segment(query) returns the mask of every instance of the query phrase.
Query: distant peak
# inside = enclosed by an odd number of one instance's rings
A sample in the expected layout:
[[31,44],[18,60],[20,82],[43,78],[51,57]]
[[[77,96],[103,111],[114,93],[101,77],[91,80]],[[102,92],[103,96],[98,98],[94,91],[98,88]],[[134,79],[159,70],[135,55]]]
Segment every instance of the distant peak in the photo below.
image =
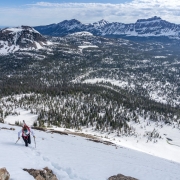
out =
[[110,23],[104,19],[103,19],[98,22],[100,23],[107,23],[105,24]]
[[163,20],[159,17],[155,16],[154,17],[146,19],[141,19],[137,20],[137,23],[149,22],[154,21],[159,21]]
[[101,20],[92,24],[96,25],[94,26],[101,26],[101,27],[109,23],[109,22],[103,19]]
[[68,24],[81,24],[81,22],[75,19],[70,19],[72,20],[65,20],[59,23],[60,25],[61,23]]
[[76,19],[72,19],[68,21],[71,22],[76,22],[80,23],[80,21]]

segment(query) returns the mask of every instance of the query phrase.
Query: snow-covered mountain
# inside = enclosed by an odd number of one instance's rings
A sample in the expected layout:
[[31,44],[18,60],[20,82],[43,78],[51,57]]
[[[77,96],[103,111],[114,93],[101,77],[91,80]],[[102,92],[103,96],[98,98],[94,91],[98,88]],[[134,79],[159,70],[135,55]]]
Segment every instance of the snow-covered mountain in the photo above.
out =
[[100,29],[104,27],[105,25],[109,24],[109,22],[103,19],[99,21],[92,24],[95,28]]
[[84,30],[85,25],[83,25],[80,21],[73,19],[71,20],[64,20],[63,22],[56,24],[52,24],[47,26],[43,26],[33,27],[38,31],[42,33],[40,34],[48,35],[57,36],[61,35],[62,36],[76,32],[80,32]]
[[8,28],[7,28],[0,30],[0,54],[3,54],[12,53],[18,50],[25,49],[23,50],[39,49],[43,47],[47,42],[45,38],[37,31],[33,28],[28,26],[20,26],[22,27]]
[[54,24],[46,26],[41,26],[33,27],[41,33],[45,35],[58,36],[62,36],[76,32],[87,31],[93,34],[94,35],[115,35],[136,36],[144,37],[153,36],[164,36],[178,38],[180,37],[180,25],[177,25],[161,19],[160,17],[154,16],[154,17],[147,19],[140,19],[136,21],[136,23],[127,24],[116,22],[114,22],[110,23],[105,20],[101,20],[101,21],[90,24],[83,24],[79,21],[74,19],[70,20],[66,20],[57,24]]

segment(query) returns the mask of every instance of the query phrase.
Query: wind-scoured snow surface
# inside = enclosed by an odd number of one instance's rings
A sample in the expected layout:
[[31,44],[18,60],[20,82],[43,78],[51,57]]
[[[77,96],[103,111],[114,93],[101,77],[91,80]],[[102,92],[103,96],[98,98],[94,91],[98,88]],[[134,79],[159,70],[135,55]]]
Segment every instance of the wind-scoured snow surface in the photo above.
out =
[[[0,167],[6,167],[9,172],[10,172],[12,180],[33,180],[34,178],[26,172],[21,169],[28,168],[41,169],[47,166],[54,171],[59,180],[107,180],[111,176],[120,173],[125,175],[134,177],[140,180],[179,180],[180,176],[179,172],[180,164],[175,162],[166,160],[140,152],[123,147],[119,145],[115,146],[109,146],[99,143],[92,142],[82,137],[71,135],[66,136],[66,135],[53,134],[36,130],[34,130],[36,138],[36,149],[32,138],[32,143],[29,147],[25,147],[22,138],[21,138],[16,145],[18,131],[22,128],[5,124],[0,124],[0,150],[1,154],[0,159]],[[25,112],[20,114],[18,119],[25,119]],[[1,127],[8,127],[6,128],[14,127],[15,131],[6,130]],[[28,123],[29,124],[34,121],[34,117],[30,117]]]

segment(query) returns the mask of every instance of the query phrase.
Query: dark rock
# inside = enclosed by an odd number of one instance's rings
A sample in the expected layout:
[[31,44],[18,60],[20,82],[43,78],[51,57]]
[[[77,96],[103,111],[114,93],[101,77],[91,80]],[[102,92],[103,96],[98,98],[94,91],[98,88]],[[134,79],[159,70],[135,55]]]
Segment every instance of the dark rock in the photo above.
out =
[[127,176],[121,175],[123,174],[118,174],[117,176],[113,176],[107,179],[110,180],[138,180],[138,179]]
[[9,172],[5,169],[7,168],[0,168],[0,180],[9,180],[10,179],[10,175]]
[[46,180],[40,175],[39,175],[34,179],[39,180]]
[[15,128],[11,128],[8,130],[13,130],[14,132]]
[[43,168],[43,170],[29,169],[24,169],[22,170],[26,171],[31,175],[37,180],[58,180],[56,176],[55,174],[54,176],[52,169],[51,171],[48,167],[44,167],[46,168]]
[[14,132],[15,128],[9,128],[3,127],[0,129],[12,130],[13,130]]
[[88,139],[86,140],[92,141],[98,143],[102,143],[106,145],[116,145],[113,143],[108,141],[104,141],[97,139]]
[[69,135],[67,133],[60,131],[52,130],[49,132],[54,133],[56,133],[62,135]]

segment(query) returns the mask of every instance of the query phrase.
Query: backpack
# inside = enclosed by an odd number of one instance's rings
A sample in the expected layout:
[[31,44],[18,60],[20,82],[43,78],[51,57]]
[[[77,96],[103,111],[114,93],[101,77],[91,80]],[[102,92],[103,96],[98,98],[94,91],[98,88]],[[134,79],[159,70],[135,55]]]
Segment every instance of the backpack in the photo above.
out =
[[30,134],[30,129],[25,123],[22,129],[22,137],[26,139],[27,139]]

